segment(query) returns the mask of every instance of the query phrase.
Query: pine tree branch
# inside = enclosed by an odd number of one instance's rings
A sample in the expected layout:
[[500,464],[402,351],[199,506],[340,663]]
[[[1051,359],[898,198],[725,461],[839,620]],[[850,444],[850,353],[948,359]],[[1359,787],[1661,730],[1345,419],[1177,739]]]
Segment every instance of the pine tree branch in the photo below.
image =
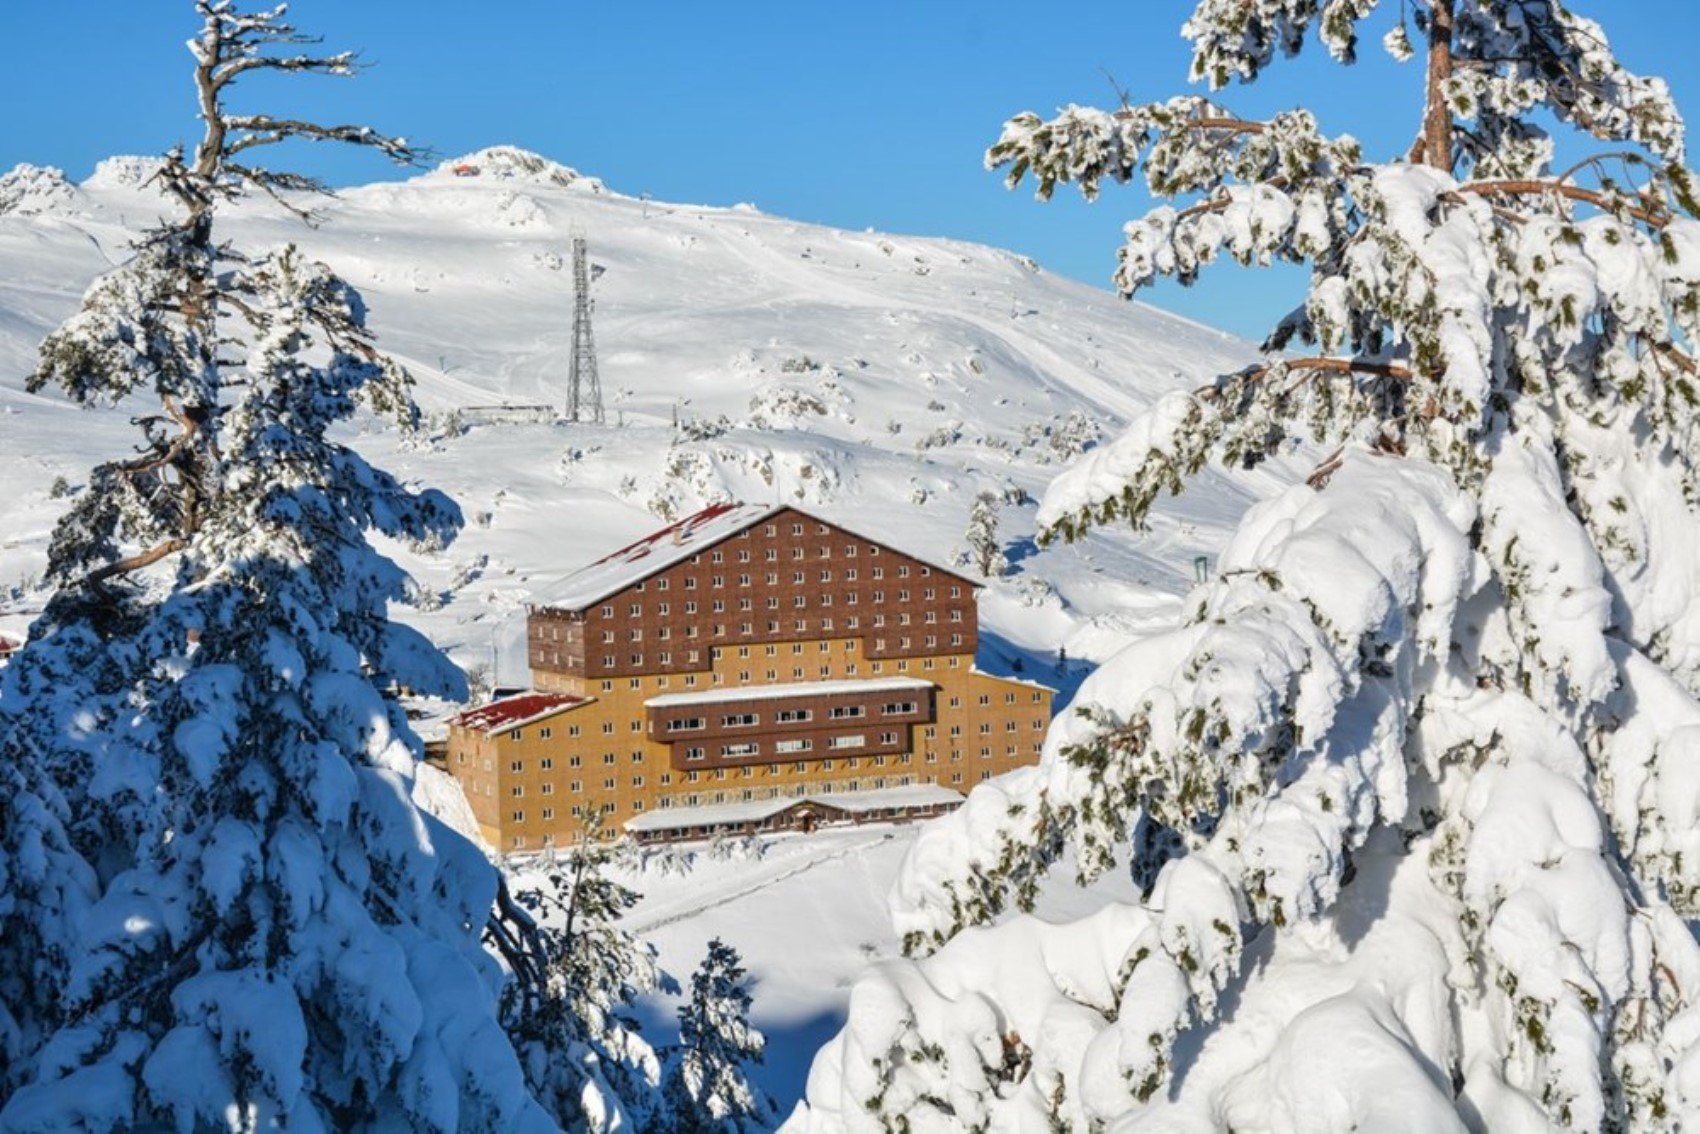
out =
[[[1367,359],[1324,356],[1317,356],[1285,360],[1254,367],[1238,372],[1234,377],[1247,381],[1259,381],[1269,376],[1272,372],[1299,373],[1307,378],[1317,374],[1358,374],[1399,381],[1408,381],[1416,377],[1410,368],[1402,364],[1379,362]],[[1198,390],[1199,396],[1209,399],[1219,396],[1219,388],[1212,386]]]
[[184,549],[187,545],[187,540],[179,537],[174,537],[138,554],[127,557],[91,571],[82,579],[82,585],[87,586],[97,585],[115,576],[130,573],[144,568]]
[[1662,209],[1656,212],[1646,207],[1632,205],[1612,195],[1555,179],[1498,179],[1463,183],[1446,196],[1455,197],[1461,195],[1522,197],[1552,195],[1594,206],[1608,213],[1623,213],[1655,229],[1663,229],[1671,219],[1669,212]]

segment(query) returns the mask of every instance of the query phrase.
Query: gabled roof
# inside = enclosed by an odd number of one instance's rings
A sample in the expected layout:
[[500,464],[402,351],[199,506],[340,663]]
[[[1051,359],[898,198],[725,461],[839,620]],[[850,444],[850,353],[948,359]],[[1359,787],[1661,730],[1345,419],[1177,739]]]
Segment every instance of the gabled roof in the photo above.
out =
[[450,719],[449,724],[488,734],[520,727],[588,702],[590,698],[560,693],[527,692],[490,703],[462,713]]
[[582,610],[784,511],[791,511],[883,547],[976,587],[983,585],[952,568],[813,514],[793,504],[763,505],[726,503],[711,505],[575,571],[538,593],[536,607],[572,611]]
[[684,560],[706,548],[784,510],[782,505],[714,504],[665,527],[574,572],[539,594],[537,606],[578,611],[635,583]]

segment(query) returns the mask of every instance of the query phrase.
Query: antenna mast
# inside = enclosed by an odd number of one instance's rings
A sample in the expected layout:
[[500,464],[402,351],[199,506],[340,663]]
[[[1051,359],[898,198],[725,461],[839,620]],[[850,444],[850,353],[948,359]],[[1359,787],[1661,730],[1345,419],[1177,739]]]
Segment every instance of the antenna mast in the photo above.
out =
[[591,276],[584,236],[574,235],[572,239],[573,271],[575,297],[572,352],[570,357],[568,419],[574,422],[582,421],[582,415],[595,424],[605,424],[605,416],[591,324],[592,301],[589,292]]

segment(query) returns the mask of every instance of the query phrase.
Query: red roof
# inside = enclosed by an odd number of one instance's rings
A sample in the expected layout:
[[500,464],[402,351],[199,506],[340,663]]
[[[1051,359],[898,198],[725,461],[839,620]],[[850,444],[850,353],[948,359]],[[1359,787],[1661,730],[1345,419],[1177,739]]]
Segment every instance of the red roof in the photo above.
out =
[[4,634],[0,634],[0,655],[5,655],[20,650],[24,644],[22,640],[16,639]]
[[462,713],[452,718],[450,724],[487,733],[519,726],[588,701],[590,699],[569,694],[529,692],[500,700]]

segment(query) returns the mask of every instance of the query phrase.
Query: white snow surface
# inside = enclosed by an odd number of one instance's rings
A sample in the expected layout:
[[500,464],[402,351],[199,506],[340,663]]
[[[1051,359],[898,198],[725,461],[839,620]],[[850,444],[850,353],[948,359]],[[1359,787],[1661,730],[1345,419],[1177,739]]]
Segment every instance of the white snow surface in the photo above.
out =
[[[1126,641],[1125,608],[1169,604],[1188,579],[1195,554],[1214,555],[1244,508],[1291,474],[1282,468],[1234,480],[1212,473],[1142,539],[1095,537],[1079,548],[1035,549],[1034,501],[1079,447],[1078,429],[1111,437],[1153,399],[1247,364],[1252,348],[1229,336],[1054,275],[1009,252],[959,242],[822,228],[739,208],[665,204],[626,197],[547,159],[498,146],[410,180],[352,188],[317,204],[321,226],[308,230],[274,204],[250,201],[221,215],[222,235],[248,251],[294,242],[343,273],[365,295],[381,345],[410,367],[433,428],[422,442],[375,430],[358,444],[378,464],[448,491],[465,509],[467,530],[446,553],[422,558],[390,547],[419,578],[418,609],[402,613],[469,667],[493,668],[500,683],[524,684],[524,608],[584,566],[709,503],[739,500],[763,507],[791,502],[937,563],[955,563],[976,493],[988,489],[1029,503],[1004,506],[999,524],[1014,570],[983,596],[987,627],[1006,650],[1100,658]],[[151,158],[111,158],[79,185],[33,168],[7,182],[29,206],[0,211],[0,530],[0,630],[23,631],[35,606],[48,535],[65,502],[48,495],[58,477],[74,492],[93,463],[130,452],[135,405],[80,412],[53,392],[24,392],[38,341],[76,308],[80,295],[168,205],[146,181]],[[607,427],[563,424],[572,318],[570,236],[582,231],[601,274],[592,287]]]

